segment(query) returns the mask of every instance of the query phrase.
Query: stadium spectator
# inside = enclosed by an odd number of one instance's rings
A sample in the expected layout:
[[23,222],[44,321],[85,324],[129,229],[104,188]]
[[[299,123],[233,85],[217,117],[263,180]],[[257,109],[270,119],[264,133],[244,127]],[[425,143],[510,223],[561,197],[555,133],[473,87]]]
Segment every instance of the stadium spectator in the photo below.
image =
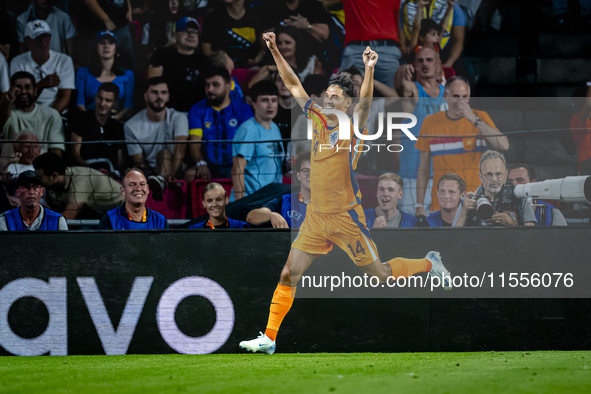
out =
[[463,50],[465,31],[465,17],[461,7],[452,0],[406,0],[401,9],[402,33],[401,42],[403,50],[408,54],[417,43],[422,20],[427,19],[431,19],[442,26],[443,30],[440,41],[441,50],[445,49],[446,59],[443,67],[452,67],[455,62],[460,56]]
[[[490,150],[484,153],[480,159],[479,166],[480,172],[478,174],[482,183],[478,188],[476,192],[467,192],[462,211],[456,225],[459,226],[498,226],[509,227],[525,225],[526,226],[535,226],[537,222],[533,209],[527,198],[519,199],[513,196],[509,202],[501,198],[503,194],[504,186],[507,180],[507,171],[505,158],[502,153]],[[495,212],[490,219],[484,219],[479,216],[476,210],[477,206],[477,199],[470,198],[472,195],[478,197],[485,196],[490,202]]]
[[208,14],[205,19],[202,39],[203,43],[203,53],[208,56],[218,50],[224,50],[240,68],[248,68],[260,63],[264,54],[259,37],[262,32],[260,29],[261,22],[256,12],[250,7],[245,7],[244,0],[222,0],[222,6]]
[[54,5],[55,0],[33,0],[27,11],[19,15],[16,19],[16,26],[17,38],[20,43],[20,49],[21,53],[26,51],[24,41],[25,31],[25,27],[28,22],[34,20],[44,20],[49,26],[52,32],[50,47],[52,51],[65,53],[70,56],[73,56],[73,41],[77,33],[76,29],[69,15],[65,12]]
[[[428,116],[441,110],[444,103],[444,87],[436,81],[440,63],[438,53],[433,47],[424,47],[417,50],[415,54],[415,63],[402,65],[395,73],[395,85],[398,95],[403,98],[402,103],[403,111],[415,115],[417,122],[415,126],[409,129],[415,137],[419,135],[424,119]],[[403,147],[400,157],[400,164],[398,173],[404,181],[405,187],[403,197],[399,203],[400,210],[413,214],[419,202],[417,198],[417,179],[420,162],[420,152],[415,145],[415,141],[403,136],[400,143]],[[430,195],[427,195],[425,203],[426,207],[430,205]],[[432,180],[428,180],[429,189],[432,189]],[[416,81],[412,80],[416,74]]]
[[404,185],[401,177],[393,173],[385,173],[379,176],[378,181],[377,195],[378,205],[377,207],[364,210],[366,222],[368,228],[383,228],[387,227],[394,228],[414,227],[418,220],[410,214],[400,211],[397,207],[398,201],[402,198]]
[[[226,52],[222,50],[217,51],[213,52],[208,57],[210,64],[214,67],[222,67],[227,69],[229,74],[232,75],[232,70],[233,72],[235,66],[234,62],[230,56],[228,56]],[[244,96],[241,88],[236,78],[232,76],[231,84],[230,97],[231,100],[244,100]]]
[[441,37],[442,39],[443,28],[441,25],[431,19],[424,19],[421,23],[420,28],[418,32],[418,42],[411,43],[410,48],[414,48],[418,45],[424,47],[440,47]]
[[[566,226],[567,224],[566,220],[560,210],[555,206],[540,200],[532,200],[533,205],[532,206],[534,211],[538,226]],[[508,181],[515,186],[521,184],[532,183],[537,182],[535,167],[529,164],[516,164],[508,166]]]
[[175,39],[175,29],[176,21],[181,17],[185,17],[188,13],[183,0],[155,1],[153,8],[153,15],[150,21],[143,25],[142,32],[141,44],[146,47],[149,54],[156,50],[167,46],[174,45]]
[[40,202],[45,190],[41,179],[37,177],[34,171],[27,171],[20,174],[16,183],[16,194],[20,201],[20,206],[12,210],[5,212],[0,215],[0,231],[37,231],[68,230],[67,222],[63,216],[42,206]]
[[125,141],[124,128],[123,124],[111,116],[112,110],[116,108],[119,95],[119,87],[113,83],[107,82],[100,85],[95,96],[94,109],[76,113],[70,121],[71,139],[75,144],[71,145],[71,153],[77,166],[90,167],[99,170],[107,170],[109,174],[118,174],[124,167],[124,144],[82,144],[82,142],[97,141]]
[[442,176],[439,180],[437,186],[437,196],[441,210],[432,213],[425,219],[430,227],[451,227],[456,225],[462,210],[461,205],[466,193],[466,184],[462,178],[456,174],[449,173]]
[[225,190],[221,184],[215,182],[211,182],[202,190],[202,206],[206,209],[209,216],[207,221],[195,224],[187,228],[196,229],[214,229],[237,228],[249,228],[248,223],[242,221],[229,218],[226,215],[225,208],[229,201]]
[[[229,201],[238,200],[251,194],[269,184],[282,182],[282,163],[285,155],[283,147],[281,134],[278,127],[272,120],[277,115],[278,97],[278,90],[274,83],[269,81],[262,81],[253,86],[250,93],[253,102],[254,116],[246,121],[238,128],[234,137],[232,146],[233,166],[231,171],[233,184],[233,191]],[[262,141],[258,143],[250,143],[250,142]]]
[[[472,109],[469,104],[470,92],[470,84],[465,78],[456,76],[451,78],[446,82],[444,95],[449,109],[426,117],[421,127],[420,136],[415,147],[421,151],[417,183],[417,193],[416,216],[426,216],[423,203],[425,198],[431,165],[433,169],[433,179],[439,179],[445,174],[451,172],[458,174],[466,182],[467,190],[474,191],[478,185],[477,170],[479,161],[488,144],[494,149],[501,151],[509,150],[509,141],[496,127],[486,112]],[[436,197],[437,190],[433,190],[431,210],[435,211],[440,209],[439,203]],[[438,136],[432,138],[428,136]]]
[[10,13],[2,7],[0,10],[0,54],[4,56],[5,59],[9,59],[13,53],[17,52],[19,51],[14,49],[19,46],[17,41],[15,32],[13,28],[12,20],[11,16],[12,12]]
[[40,154],[41,150],[41,144],[38,143],[38,138],[30,130],[24,129],[19,132],[15,139],[20,142],[14,143],[14,156],[4,157],[4,156],[0,158],[0,162],[4,162],[8,161],[7,165],[0,164],[0,168],[2,168],[2,173],[6,173],[11,178],[15,178],[25,171],[34,171],[33,162]]
[[162,78],[149,78],[148,87],[144,95],[147,107],[138,113],[125,123],[124,128],[125,139],[128,143],[127,148],[135,167],[141,169],[148,174],[148,182],[152,191],[152,197],[158,201],[162,201],[162,194],[166,188],[167,181],[176,174],[184,158],[186,145],[181,143],[171,144],[165,144],[164,141],[186,141],[188,137],[188,122],[186,116],[182,113],[166,106],[170,96],[167,82]]
[[30,50],[16,57],[10,63],[10,74],[13,75],[20,71],[25,71],[33,75],[37,84],[37,102],[41,105],[51,106],[61,113],[68,107],[72,89],[75,89],[75,76],[72,58],[67,55],[50,49],[50,42],[52,34],[49,26],[45,21],[35,20],[27,23],[25,30],[25,43]]
[[120,105],[112,108],[116,112],[112,117],[118,120],[124,120],[131,115],[131,111],[133,106],[133,99],[135,80],[134,74],[131,70],[127,70],[120,67],[117,55],[117,38],[111,31],[101,31],[96,34],[95,43],[96,50],[93,54],[90,67],[83,67],[78,70],[76,77],[76,81],[77,99],[76,103],[79,110],[84,111],[95,108],[95,101],[96,95],[102,83],[111,83],[117,85],[119,91],[117,101]]
[[[292,137],[292,126],[299,116],[303,114],[301,108],[293,98],[291,92],[286,88],[284,83],[278,73],[275,73],[273,79],[279,93],[278,100],[278,111],[273,121],[279,128],[283,142],[283,148],[286,155],[285,162],[287,166],[284,170],[284,174],[290,170],[289,160],[291,156],[290,141]],[[315,74],[307,79],[311,82],[309,84],[303,83],[304,89],[308,86],[318,84],[314,88],[306,91],[312,96],[314,91],[318,93],[318,89],[322,89],[327,86],[328,82],[324,76]]]
[[363,60],[360,54],[369,46],[378,53],[380,59],[375,70],[375,79],[392,88],[394,87],[394,74],[399,67],[402,53],[398,46],[398,33],[400,0],[343,0],[346,23],[345,49],[342,54],[341,71],[354,66],[359,70],[364,70]]
[[265,204],[260,208],[251,210],[248,214],[246,220],[249,224],[258,225],[265,223],[270,222],[273,228],[299,228],[305,219],[306,209],[311,200],[310,181],[310,175],[311,163],[310,164],[311,153],[309,150],[298,155],[295,166],[297,176],[300,186],[299,192],[285,194],[270,201]]
[[0,94],[3,93],[7,92],[10,88],[9,71],[9,67],[7,62],[6,59],[2,53],[0,53]]
[[125,174],[120,189],[125,202],[122,205],[109,211],[104,214],[99,224],[98,229],[124,230],[143,230],[162,229],[169,228],[166,218],[161,214],[148,208],[145,204],[149,194],[149,187],[144,173],[139,168],[130,168]]
[[[61,115],[54,109],[36,104],[37,90],[35,79],[29,72],[17,72],[11,78],[11,87],[9,91],[0,101],[0,123],[3,127],[0,139],[9,140],[16,140],[16,136],[21,130],[28,129],[41,141],[48,141],[52,143],[41,145],[41,155],[49,150],[61,156],[64,149],[64,129]],[[13,148],[11,143],[4,143],[1,151],[3,156],[12,155]]]
[[[224,141],[233,140],[238,127],[247,120],[253,117],[251,107],[239,100],[230,99],[231,82],[230,75],[225,68],[213,67],[205,74],[207,98],[194,105],[189,112],[189,140],[194,141],[209,140]],[[191,155],[196,164],[195,170],[196,178],[206,180],[213,178],[230,178],[233,164],[231,143],[223,143],[215,142],[203,144],[194,143],[190,145]],[[204,153],[200,145],[204,145]]]
[[118,40],[118,52],[121,58],[121,66],[134,71],[135,65],[131,35],[128,25],[132,20],[132,10],[130,0],[83,0],[87,7],[93,15],[92,20],[86,21],[91,29],[95,31],[102,30],[109,30],[113,32]]
[[121,203],[120,184],[104,174],[88,167],[66,167],[60,157],[54,153],[49,152],[36,158],[33,163],[37,176],[41,178],[43,184],[48,191],[46,200],[51,209],[62,214],[67,219],[74,219],[78,217],[91,218],[100,218],[105,211],[115,208]]
[[168,83],[172,100],[169,104],[169,107],[181,112],[188,112],[193,105],[205,97],[202,73],[208,67],[209,61],[198,49],[199,39],[199,25],[196,19],[189,17],[183,17],[176,22],[175,45],[158,49],[152,56],[150,62],[151,66],[162,68],[161,75]]

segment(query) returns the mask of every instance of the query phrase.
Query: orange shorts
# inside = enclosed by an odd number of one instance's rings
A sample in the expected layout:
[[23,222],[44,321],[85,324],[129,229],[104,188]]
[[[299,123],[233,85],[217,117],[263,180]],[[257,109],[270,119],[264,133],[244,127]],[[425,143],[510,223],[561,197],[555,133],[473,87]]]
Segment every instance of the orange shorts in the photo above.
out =
[[307,208],[306,216],[293,243],[291,247],[313,255],[324,255],[332,251],[335,245],[343,249],[358,266],[366,266],[378,259],[377,249],[371,238],[362,207],[358,205],[354,208],[344,212],[332,214],[316,213],[310,203]]

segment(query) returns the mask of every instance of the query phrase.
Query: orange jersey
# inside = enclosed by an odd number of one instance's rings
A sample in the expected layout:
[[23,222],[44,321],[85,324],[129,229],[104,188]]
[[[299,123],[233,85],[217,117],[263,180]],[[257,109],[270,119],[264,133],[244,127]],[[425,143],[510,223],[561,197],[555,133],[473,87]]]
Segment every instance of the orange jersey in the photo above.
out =
[[[350,140],[339,139],[339,126],[329,127],[327,123],[327,116],[320,112],[322,108],[310,99],[304,107],[304,113],[308,119],[312,119],[313,125],[310,183],[312,205],[314,210],[321,213],[338,213],[347,211],[361,204],[361,194],[357,183],[354,174],[362,149],[360,149],[361,140],[356,137],[353,131],[353,122],[350,118]],[[364,127],[361,133],[366,134],[368,129]],[[359,151],[355,151],[356,146]]]

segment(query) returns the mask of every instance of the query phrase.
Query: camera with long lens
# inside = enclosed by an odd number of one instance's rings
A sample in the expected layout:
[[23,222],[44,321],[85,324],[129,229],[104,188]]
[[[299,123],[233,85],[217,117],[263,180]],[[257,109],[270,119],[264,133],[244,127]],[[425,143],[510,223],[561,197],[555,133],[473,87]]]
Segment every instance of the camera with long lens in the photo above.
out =
[[479,217],[484,220],[488,220],[492,217],[494,213],[494,209],[488,197],[484,195],[471,195],[468,197],[476,201],[477,206],[476,211]]
[[522,184],[514,187],[513,193],[515,197],[520,198],[560,201],[570,203],[591,203],[591,176],[570,176],[568,177],[533,183]]

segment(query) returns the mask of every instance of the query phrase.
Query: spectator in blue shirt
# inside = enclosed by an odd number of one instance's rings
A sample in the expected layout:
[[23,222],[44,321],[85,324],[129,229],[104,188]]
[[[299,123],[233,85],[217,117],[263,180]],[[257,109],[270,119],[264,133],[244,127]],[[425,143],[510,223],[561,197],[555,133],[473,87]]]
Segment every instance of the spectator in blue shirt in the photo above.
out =
[[[235,69],[235,64],[231,57],[223,50],[219,50],[211,53],[208,57],[211,65],[217,67],[222,67],[227,69],[229,74],[232,75],[232,71]],[[231,76],[231,80],[230,99],[233,100],[244,101],[243,92],[239,84],[237,79],[233,76]]]
[[309,150],[298,155],[296,160],[295,167],[297,178],[300,184],[300,188],[298,192],[286,194],[269,201],[260,208],[250,211],[247,216],[246,221],[251,224],[255,225],[259,225],[270,221],[273,228],[299,228],[305,219],[306,211],[307,206],[311,200],[310,181],[310,172],[311,166],[310,162],[311,154]]
[[202,205],[207,210],[209,217],[207,221],[196,224],[188,227],[194,229],[214,229],[237,228],[249,228],[248,223],[238,220],[231,219],[226,216],[225,208],[229,201],[225,190],[221,184],[215,182],[211,182],[202,190]]
[[281,134],[279,128],[272,120],[276,116],[278,108],[278,90],[275,84],[269,81],[261,81],[252,87],[250,95],[253,102],[254,116],[242,124],[236,132],[232,149],[233,163],[232,172],[233,190],[230,201],[238,200],[253,193],[265,186],[274,182],[282,183],[282,164],[284,153]]
[[143,230],[162,229],[169,228],[166,218],[161,214],[150,209],[145,205],[150,191],[145,174],[139,168],[131,168],[126,171],[121,187],[121,193],[124,198],[124,203],[120,206],[106,212],[103,216],[99,225],[98,229],[127,230]]
[[226,68],[218,67],[213,67],[205,75],[207,98],[194,105],[189,112],[189,141],[196,141],[222,140],[227,142],[216,142],[200,144],[194,143],[190,145],[191,156],[196,161],[196,178],[206,180],[213,178],[230,178],[233,163],[232,158],[232,141],[239,126],[253,116],[251,108],[240,100],[234,100],[230,99],[231,83],[231,78]]
[[461,214],[463,207],[462,200],[466,194],[466,183],[460,176],[454,173],[449,173],[442,176],[439,180],[437,186],[437,196],[441,210],[432,213],[425,219],[430,227],[450,227],[455,226]]
[[397,208],[398,201],[402,198],[404,185],[402,178],[396,174],[392,173],[384,173],[378,179],[378,188],[377,193],[378,207],[365,210],[366,222],[368,228],[390,227],[394,228],[403,227],[414,227],[418,221],[415,217],[403,212]]
[[102,83],[110,82],[118,86],[119,90],[119,106],[116,114],[112,117],[118,120],[124,120],[131,115],[133,104],[133,96],[135,80],[134,74],[131,70],[127,70],[120,67],[117,55],[118,38],[110,31],[106,30],[97,33],[95,40],[96,50],[93,54],[90,67],[83,67],[78,70],[76,77],[76,81],[77,99],[76,103],[79,110],[84,111],[95,109],[95,97]]

